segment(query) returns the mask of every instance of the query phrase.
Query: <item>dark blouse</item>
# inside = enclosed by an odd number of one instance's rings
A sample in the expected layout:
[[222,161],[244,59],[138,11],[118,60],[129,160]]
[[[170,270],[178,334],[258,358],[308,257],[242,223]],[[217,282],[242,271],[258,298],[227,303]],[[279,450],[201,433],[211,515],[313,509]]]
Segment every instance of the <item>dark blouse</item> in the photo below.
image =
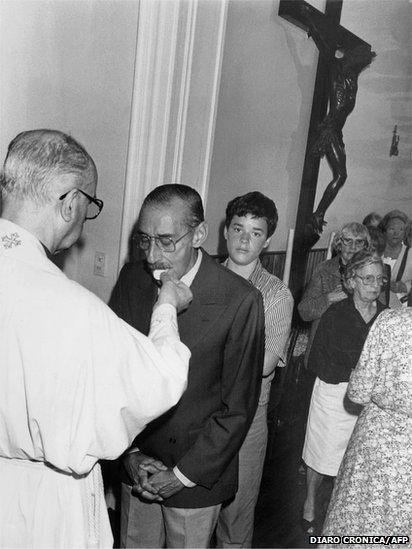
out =
[[351,372],[355,367],[358,361],[369,330],[379,314],[387,307],[377,300],[377,313],[367,324],[354,306],[353,297],[349,296],[348,298],[331,305],[322,316],[309,354],[308,367],[314,373],[323,381],[327,383],[336,384],[349,381]]

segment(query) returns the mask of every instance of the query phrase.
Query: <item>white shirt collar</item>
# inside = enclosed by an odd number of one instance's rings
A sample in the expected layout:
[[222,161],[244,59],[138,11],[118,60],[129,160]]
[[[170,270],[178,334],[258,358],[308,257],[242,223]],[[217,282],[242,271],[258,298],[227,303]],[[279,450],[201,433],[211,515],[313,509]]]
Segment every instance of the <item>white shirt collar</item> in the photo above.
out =
[[186,285],[190,287],[200,267],[201,262],[202,258],[202,252],[200,248],[199,247],[197,258],[195,263],[191,269],[184,275],[181,277],[181,281],[185,283]]

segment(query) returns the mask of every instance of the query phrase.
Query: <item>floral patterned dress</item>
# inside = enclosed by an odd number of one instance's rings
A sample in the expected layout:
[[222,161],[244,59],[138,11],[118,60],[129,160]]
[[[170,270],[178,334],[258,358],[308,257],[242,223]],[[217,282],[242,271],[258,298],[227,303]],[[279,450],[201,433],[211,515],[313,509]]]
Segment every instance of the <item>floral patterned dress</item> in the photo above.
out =
[[371,329],[358,364],[350,379],[347,394],[352,401],[365,405],[353,432],[338,474],[324,525],[323,535],[349,536],[366,535],[374,536],[387,535],[408,535],[412,537],[412,322],[412,308],[384,310]]

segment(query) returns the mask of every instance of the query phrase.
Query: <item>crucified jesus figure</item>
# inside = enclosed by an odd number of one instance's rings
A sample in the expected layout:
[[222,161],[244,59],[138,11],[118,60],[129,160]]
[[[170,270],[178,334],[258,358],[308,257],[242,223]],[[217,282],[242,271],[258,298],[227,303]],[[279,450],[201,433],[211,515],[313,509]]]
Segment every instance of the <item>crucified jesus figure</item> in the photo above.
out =
[[352,48],[343,48],[337,41],[319,30],[310,15],[310,11],[306,6],[302,6],[301,12],[308,27],[308,36],[313,39],[321,54],[327,57],[330,63],[329,104],[329,111],[319,126],[317,136],[311,148],[311,154],[325,156],[332,170],[333,178],[327,187],[316,210],[311,216],[305,230],[307,234],[317,235],[317,241],[323,229],[325,213],[347,178],[345,146],[343,140],[342,130],[347,118],[354,108],[358,86],[358,76],[372,61],[376,55],[367,44],[356,45]]

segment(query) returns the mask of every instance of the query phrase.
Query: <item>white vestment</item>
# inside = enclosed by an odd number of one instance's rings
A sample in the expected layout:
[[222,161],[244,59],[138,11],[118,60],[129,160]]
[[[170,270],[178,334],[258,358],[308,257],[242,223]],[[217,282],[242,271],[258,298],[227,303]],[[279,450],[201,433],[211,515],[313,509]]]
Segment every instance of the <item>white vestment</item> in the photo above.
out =
[[96,296],[68,278],[48,259],[41,243],[29,232],[6,220],[0,218],[0,547],[112,547],[112,537],[104,497],[98,460],[118,457],[146,425],[177,402],[186,386],[190,351],[179,341],[175,309],[169,305],[161,305],[154,309],[149,337],[145,337],[121,320]]

